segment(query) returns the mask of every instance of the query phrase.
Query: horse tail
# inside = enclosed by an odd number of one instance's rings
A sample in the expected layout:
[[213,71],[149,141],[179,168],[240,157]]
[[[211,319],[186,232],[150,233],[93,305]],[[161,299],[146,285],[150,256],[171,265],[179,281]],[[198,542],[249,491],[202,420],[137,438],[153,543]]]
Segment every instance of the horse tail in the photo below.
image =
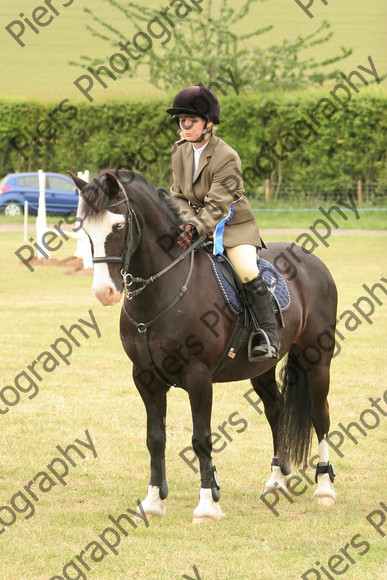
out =
[[283,398],[283,423],[280,432],[279,457],[281,464],[289,459],[297,466],[306,464],[309,457],[312,437],[312,405],[307,374],[301,364],[296,354],[290,349],[288,356],[284,375],[282,392]]

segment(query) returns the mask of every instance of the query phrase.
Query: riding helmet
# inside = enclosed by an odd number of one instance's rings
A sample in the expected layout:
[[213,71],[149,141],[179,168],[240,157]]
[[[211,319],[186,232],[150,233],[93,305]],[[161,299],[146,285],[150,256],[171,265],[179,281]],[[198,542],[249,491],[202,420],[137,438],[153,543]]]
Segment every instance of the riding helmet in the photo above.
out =
[[178,120],[178,117],[187,116],[193,116],[208,119],[215,124],[220,124],[220,107],[219,102],[214,92],[210,89],[201,85],[196,85],[185,88],[176,95],[174,99],[172,108],[167,109],[166,112],[171,115],[174,119]]

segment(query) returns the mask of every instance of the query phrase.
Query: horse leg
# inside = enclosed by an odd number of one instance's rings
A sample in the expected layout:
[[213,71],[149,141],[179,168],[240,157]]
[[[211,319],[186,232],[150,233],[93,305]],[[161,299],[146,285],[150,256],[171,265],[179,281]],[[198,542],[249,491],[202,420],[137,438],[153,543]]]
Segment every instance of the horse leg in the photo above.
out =
[[332,465],[329,462],[329,456],[327,438],[330,424],[329,411],[329,407],[327,399],[329,388],[329,361],[322,361],[317,365],[310,368],[307,372],[312,401],[312,421],[318,438],[319,448],[319,462],[316,471],[317,490],[315,491],[314,496],[318,504],[329,507],[333,505],[335,500],[335,492],[332,485],[335,476]]
[[278,458],[279,432],[282,416],[283,398],[276,381],[275,370],[275,366],[263,374],[250,380],[255,391],[261,399],[264,405],[265,415],[271,427],[273,443],[273,457],[271,465],[271,475],[265,486],[265,490],[287,489],[287,483],[291,470],[290,462],[285,453],[281,454],[281,464]]
[[139,392],[145,404],[147,416],[147,447],[150,454],[150,481],[146,498],[141,503],[142,508],[146,515],[165,515],[166,511],[166,498],[168,494],[168,489],[165,470],[165,453],[166,435],[165,431],[166,409],[166,388],[155,379],[148,386],[137,378],[134,370],[134,381]]
[[224,515],[219,504],[220,494],[219,489],[220,489],[216,475],[216,469],[212,462],[211,454],[212,450],[211,432],[212,390],[212,379],[207,368],[196,368],[191,373],[189,380],[189,385],[187,388],[190,400],[193,424],[193,431],[192,442],[193,448],[199,460],[201,479],[201,486],[198,505],[193,512],[193,523],[199,523],[205,520],[219,520]]
[[327,399],[329,388],[329,369],[331,353],[325,351],[318,363],[311,364],[311,360],[306,360],[303,353],[299,346],[293,346],[289,352],[285,369],[283,393],[284,397],[284,417],[281,438],[282,442],[279,451],[279,455],[286,451],[297,466],[307,464],[311,443],[311,427],[315,428],[319,443],[319,463],[316,469],[317,490],[314,495],[320,505],[333,505],[335,496],[331,483],[333,479],[333,470],[329,463],[328,447],[326,439],[329,428],[329,409]]

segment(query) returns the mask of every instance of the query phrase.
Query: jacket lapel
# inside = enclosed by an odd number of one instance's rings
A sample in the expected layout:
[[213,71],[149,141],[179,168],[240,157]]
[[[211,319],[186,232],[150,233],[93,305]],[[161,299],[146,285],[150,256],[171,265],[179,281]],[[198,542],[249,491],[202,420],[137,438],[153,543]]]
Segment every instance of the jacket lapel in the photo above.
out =
[[191,143],[187,143],[182,146],[185,148],[183,157],[184,171],[184,191],[188,192],[192,190],[192,178],[193,174],[194,154],[193,149]]

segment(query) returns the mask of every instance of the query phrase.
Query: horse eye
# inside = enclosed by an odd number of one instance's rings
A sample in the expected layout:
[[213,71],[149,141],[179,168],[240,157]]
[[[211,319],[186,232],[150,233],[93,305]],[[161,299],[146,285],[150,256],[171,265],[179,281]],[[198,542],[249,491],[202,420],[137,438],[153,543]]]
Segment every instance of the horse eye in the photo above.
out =
[[125,223],[123,222],[116,224],[115,229],[117,230],[121,230],[125,227]]

